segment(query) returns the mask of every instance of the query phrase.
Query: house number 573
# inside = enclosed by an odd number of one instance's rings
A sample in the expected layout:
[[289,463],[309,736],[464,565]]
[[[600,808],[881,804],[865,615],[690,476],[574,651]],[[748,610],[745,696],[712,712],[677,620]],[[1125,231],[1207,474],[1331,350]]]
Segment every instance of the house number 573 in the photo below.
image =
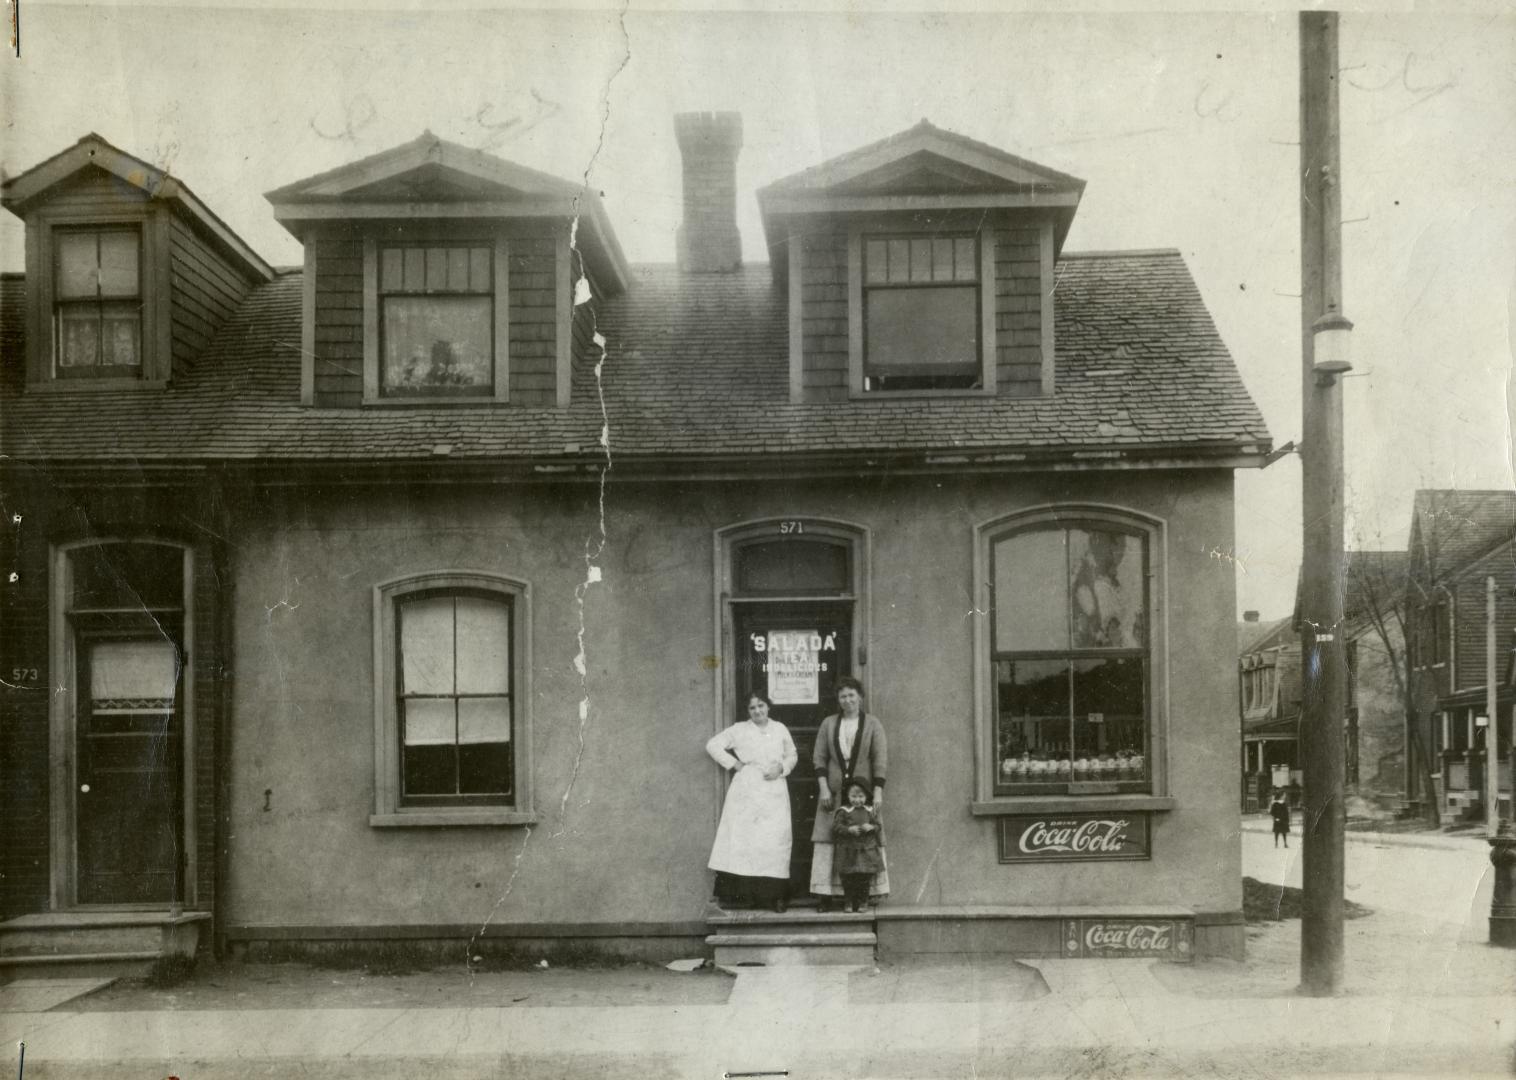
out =
[[782,535],[800,534],[804,532],[804,525],[802,521],[797,520],[781,521],[779,525],[779,530]]

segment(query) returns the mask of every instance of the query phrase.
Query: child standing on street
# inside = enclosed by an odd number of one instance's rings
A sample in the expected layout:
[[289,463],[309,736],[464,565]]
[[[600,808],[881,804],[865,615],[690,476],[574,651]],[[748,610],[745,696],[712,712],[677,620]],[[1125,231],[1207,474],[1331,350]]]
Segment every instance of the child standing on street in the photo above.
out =
[[1273,823],[1274,847],[1279,847],[1282,838],[1284,847],[1288,848],[1288,838],[1290,826],[1290,810],[1282,791],[1276,791],[1273,796],[1270,811]]
[[867,905],[870,884],[875,874],[884,868],[881,856],[882,829],[877,810],[869,805],[869,787],[862,779],[854,778],[848,781],[844,793],[846,803],[835,811],[832,830],[835,846],[835,864],[844,887],[844,911],[859,912]]

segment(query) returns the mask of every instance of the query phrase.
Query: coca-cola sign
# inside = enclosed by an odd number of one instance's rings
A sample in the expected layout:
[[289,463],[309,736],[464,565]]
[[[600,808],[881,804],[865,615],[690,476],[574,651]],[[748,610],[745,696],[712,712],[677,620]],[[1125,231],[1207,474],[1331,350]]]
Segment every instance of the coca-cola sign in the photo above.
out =
[[1188,921],[1171,919],[1089,918],[1091,919],[1063,919],[1064,956],[1068,958],[1110,958],[1155,957],[1187,961],[1193,954],[1191,925]]
[[999,861],[1008,863],[1087,860],[1138,860],[1151,858],[1149,819],[1146,813],[1107,813],[1094,812],[1041,815],[1010,815],[999,819]]

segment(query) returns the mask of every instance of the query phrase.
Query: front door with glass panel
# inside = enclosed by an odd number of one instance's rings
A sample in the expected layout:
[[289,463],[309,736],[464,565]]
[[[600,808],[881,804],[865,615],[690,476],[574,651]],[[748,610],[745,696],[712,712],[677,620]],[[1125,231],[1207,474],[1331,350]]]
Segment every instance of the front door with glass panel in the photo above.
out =
[[180,662],[178,646],[166,636],[115,636],[81,633],[77,655],[79,706],[76,721],[76,883],[78,903],[91,904],[172,902],[177,896],[178,876],[181,728],[177,706]]
[[854,601],[852,593],[853,557],[850,543],[842,539],[783,533],[733,545],[731,570],[732,654],[728,658],[734,678],[731,722],[745,718],[747,695],[758,691],[772,700],[771,716],[785,725],[797,747],[798,763],[788,779],[792,823],[791,890],[798,896],[808,891],[812,826],[816,812],[817,787],[812,760],[820,720],[835,710],[836,679],[852,673]]
[[152,543],[104,543],[71,548],[61,556],[67,608],[63,616],[72,672],[71,705],[62,733],[69,752],[56,776],[64,785],[53,805],[73,822],[65,849],[57,853],[65,875],[58,899],[64,904],[99,905],[167,904],[186,899],[184,858],[185,603],[186,554],[178,545]]

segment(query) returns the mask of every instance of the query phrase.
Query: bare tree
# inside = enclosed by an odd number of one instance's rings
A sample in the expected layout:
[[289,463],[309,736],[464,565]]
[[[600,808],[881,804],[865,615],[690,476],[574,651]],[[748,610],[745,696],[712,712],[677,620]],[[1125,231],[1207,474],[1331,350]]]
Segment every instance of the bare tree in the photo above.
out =
[[1347,569],[1347,590],[1351,606],[1345,614],[1345,621],[1366,623],[1393,676],[1396,696],[1402,707],[1404,727],[1411,744],[1408,748],[1421,768],[1419,778],[1425,794],[1425,814],[1430,825],[1440,826],[1440,818],[1433,781],[1432,760],[1422,735],[1410,665],[1410,646],[1412,635],[1409,610],[1415,574],[1409,569],[1409,553],[1359,550],[1349,553]]

